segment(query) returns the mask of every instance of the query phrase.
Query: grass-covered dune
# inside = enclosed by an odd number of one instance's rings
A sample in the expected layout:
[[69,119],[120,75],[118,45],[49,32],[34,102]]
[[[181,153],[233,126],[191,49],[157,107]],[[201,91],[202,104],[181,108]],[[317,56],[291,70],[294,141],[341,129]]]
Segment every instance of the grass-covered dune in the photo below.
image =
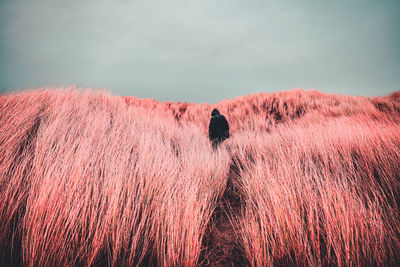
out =
[[[115,96],[105,93],[71,90],[36,90],[0,95],[0,265],[23,266],[185,266],[248,265],[252,266],[289,265],[309,266],[328,265],[400,265],[400,92],[384,97],[370,98],[323,94],[317,91],[296,90],[271,94],[263,93],[222,101],[214,105],[185,103],[162,103],[154,100]],[[216,107],[227,117],[231,127],[231,138],[224,142],[216,152],[212,150],[207,133],[211,110]]]

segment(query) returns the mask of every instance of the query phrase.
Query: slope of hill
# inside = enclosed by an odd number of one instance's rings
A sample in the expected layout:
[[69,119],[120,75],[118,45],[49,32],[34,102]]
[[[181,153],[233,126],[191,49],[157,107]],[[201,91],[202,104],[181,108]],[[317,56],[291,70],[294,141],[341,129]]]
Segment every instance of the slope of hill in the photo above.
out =
[[[186,103],[162,103],[154,100],[112,96],[105,92],[66,90],[34,90],[25,92],[0,95],[0,265],[84,265],[124,265],[193,266],[240,265],[260,266],[267,265],[391,265],[400,263],[400,91],[386,97],[370,98],[323,94],[317,91],[296,90],[271,94],[263,93],[222,101],[214,105]],[[207,130],[211,111],[215,106],[226,116],[231,126],[231,137],[214,152],[207,138]]]

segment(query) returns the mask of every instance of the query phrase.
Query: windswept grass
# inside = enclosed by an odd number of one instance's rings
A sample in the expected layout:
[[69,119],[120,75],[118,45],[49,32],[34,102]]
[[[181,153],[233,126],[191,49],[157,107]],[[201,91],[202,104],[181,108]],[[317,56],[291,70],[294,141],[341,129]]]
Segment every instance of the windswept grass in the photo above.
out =
[[[311,266],[322,265],[391,265],[400,263],[400,92],[387,97],[371,98],[329,95],[314,91],[297,90],[270,94],[250,95],[220,102],[215,105],[186,103],[163,103],[153,100],[112,96],[105,92],[66,90],[51,91],[36,90],[25,92],[0,95],[0,265],[49,266],[110,266],[166,266],[249,265],[256,266],[289,265]],[[212,150],[207,133],[210,112],[215,106],[226,116],[231,126],[231,138],[224,142],[216,152]]]

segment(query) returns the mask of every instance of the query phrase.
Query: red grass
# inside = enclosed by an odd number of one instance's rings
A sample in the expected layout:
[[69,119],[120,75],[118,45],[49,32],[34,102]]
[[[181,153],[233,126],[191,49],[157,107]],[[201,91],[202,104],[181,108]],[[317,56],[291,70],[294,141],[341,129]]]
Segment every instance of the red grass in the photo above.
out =
[[[243,265],[387,265],[400,263],[400,91],[388,97],[370,98],[328,95],[315,91],[297,90],[286,92],[245,96],[215,104],[163,103],[152,100],[111,96],[107,93],[79,92],[75,90],[35,91],[0,95],[0,265],[137,265],[182,266],[230,264]],[[206,134],[211,111],[215,106],[226,116],[231,126],[231,138],[224,142],[218,151],[213,152]]]

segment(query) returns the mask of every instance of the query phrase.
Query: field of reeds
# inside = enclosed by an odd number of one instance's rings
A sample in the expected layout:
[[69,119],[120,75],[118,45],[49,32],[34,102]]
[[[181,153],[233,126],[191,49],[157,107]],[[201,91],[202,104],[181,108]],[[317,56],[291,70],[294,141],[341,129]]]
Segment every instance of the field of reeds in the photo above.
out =
[[[331,266],[400,265],[400,92],[384,97],[371,98],[326,94],[316,91],[295,90],[276,93],[262,93],[222,101],[214,105],[189,103],[162,103],[155,100],[115,96],[108,93],[71,89],[39,90],[0,94],[0,266],[288,266]],[[212,108],[218,108],[230,123],[231,136],[214,152],[208,139],[208,124]]]

